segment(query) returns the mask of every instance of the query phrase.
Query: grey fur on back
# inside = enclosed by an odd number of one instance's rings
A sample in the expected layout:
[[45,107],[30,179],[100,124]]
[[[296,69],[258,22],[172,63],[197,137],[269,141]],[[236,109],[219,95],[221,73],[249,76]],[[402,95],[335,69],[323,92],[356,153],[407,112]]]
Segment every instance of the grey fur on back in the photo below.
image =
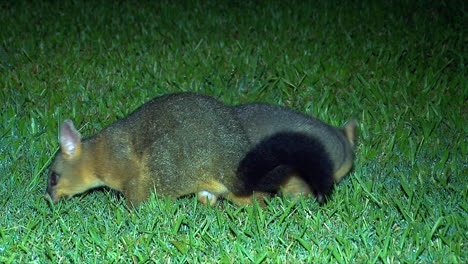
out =
[[[198,94],[186,93],[177,93],[158,97],[143,105],[127,117],[116,122],[105,129],[101,134],[114,140],[115,151],[121,151],[121,146],[130,146],[129,154],[137,155],[136,160],[141,160],[148,169],[147,175],[152,175],[147,179],[143,179],[139,185],[152,184],[161,194],[186,195],[185,190],[195,189],[194,183],[204,175],[208,178],[212,177],[218,179],[229,188],[237,187],[235,172],[240,161],[248,150],[249,144],[242,127],[232,113],[232,109],[214,98]],[[126,157],[130,156],[125,150],[122,156]]]

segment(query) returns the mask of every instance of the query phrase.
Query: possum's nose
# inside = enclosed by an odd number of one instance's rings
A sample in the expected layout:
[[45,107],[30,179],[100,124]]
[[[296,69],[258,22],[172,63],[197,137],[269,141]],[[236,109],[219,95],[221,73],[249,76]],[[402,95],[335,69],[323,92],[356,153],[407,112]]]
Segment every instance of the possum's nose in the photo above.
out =
[[48,202],[53,202],[53,200],[49,194],[50,193],[45,193],[44,198],[43,196],[44,200],[46,200]]
[[54,193],[52,193],[46,192],[44,196],[44,198],[47,202],[51,202],[56,203],[61,199],[58,199]]

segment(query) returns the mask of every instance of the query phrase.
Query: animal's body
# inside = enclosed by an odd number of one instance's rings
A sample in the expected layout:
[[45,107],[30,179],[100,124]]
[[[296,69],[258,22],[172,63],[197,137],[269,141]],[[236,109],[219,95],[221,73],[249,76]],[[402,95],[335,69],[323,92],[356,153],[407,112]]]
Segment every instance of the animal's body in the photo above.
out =
[[[151,192],[176,198],[198,192],[200,202],[214,204],[218,197],[224,197],[238,204],[251,204],[255,195],[261,196],[278,190],[282,187],[291,194],[314,192],[319,199],[330,192],[334,180],[339,180],[352,166],[352,137],[315,119],[292,112],[286,109],[266,105],[230,107],[211,97],[189,93],[177,93],[158,97],[143,105],[125,118],[118,120],[95,135],[83,140],[71,121],[67,120],[62,124],[60,132],[60,148],[51,167],[48,182],[47,194],[54,202],[100,186],[107,186],[122,192],[130,205],[136,206],[148,198]],[[268,112],[273,110],[282,117],[268,116]],[[293,171],[298,173],[291,177]]]

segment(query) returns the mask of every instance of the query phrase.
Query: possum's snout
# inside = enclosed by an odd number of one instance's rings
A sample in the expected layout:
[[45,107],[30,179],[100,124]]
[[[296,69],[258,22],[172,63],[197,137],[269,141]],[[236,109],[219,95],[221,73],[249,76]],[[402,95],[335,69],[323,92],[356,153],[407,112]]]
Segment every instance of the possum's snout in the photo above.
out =
[[44,198],[47,202],[51,202],[56,203],[60,200],[61,200],[61,198],[57,196],[55,190],[49,190],[45,193]]

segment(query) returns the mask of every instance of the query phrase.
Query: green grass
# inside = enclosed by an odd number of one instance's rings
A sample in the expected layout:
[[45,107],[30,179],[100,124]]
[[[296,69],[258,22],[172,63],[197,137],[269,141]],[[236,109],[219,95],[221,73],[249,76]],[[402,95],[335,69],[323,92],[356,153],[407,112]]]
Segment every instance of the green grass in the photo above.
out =
[[[467,179],[468,91],[466,80],[466,16],[463,1],[382,1],[318,1],[314,3],[274,1],[7,1],[0,4],[0,200],[0,263],[200,263],[466,263],[468,259]],[[84,135],[92,135],[153,97],[176,91],[195,91],[211,95],[229,104],[264,102],[285,105],[338,126],[351,118],[359,119],[359,142],[354,171],[338,186],[327,204],[321,207],[311,198],[294,202],[275,197],[264,210],[256,207],[239,208],[223,200],[213,208],[201,207],[192,196],[172,202],[164,197],[153,197],[137,211],[126,211],[123,198],[110,191],[95,191],[52,206],[43,200],[46,185],[47,167],[58,146],[58,126],[66,117],[75,120]]]

